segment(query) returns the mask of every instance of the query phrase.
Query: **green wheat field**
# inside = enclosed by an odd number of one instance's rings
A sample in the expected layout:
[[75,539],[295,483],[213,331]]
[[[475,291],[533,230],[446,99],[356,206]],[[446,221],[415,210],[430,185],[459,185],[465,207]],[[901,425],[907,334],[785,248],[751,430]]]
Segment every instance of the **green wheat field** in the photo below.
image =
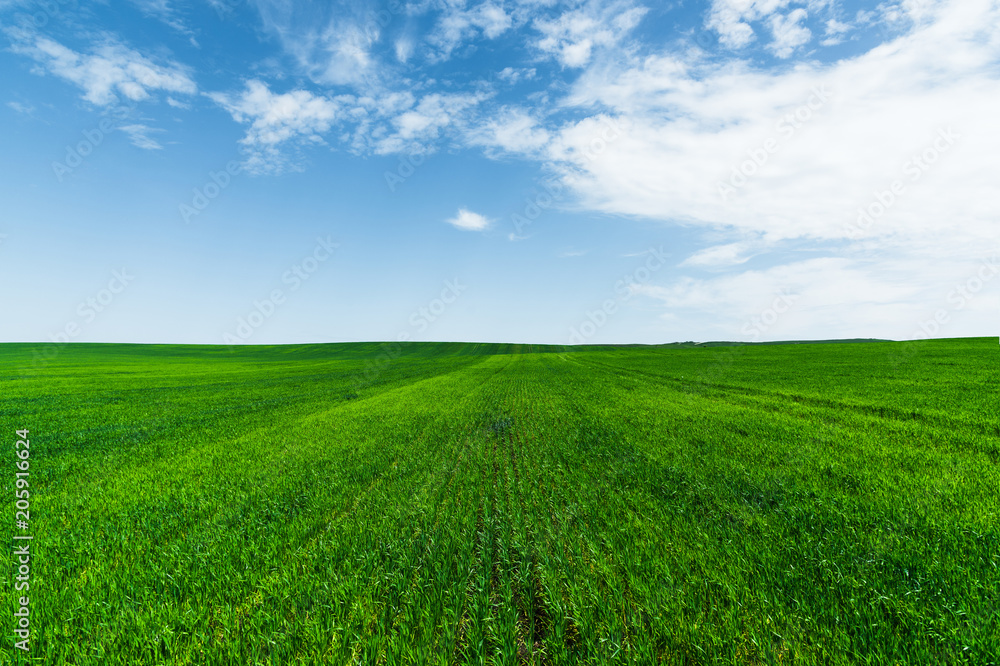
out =
[[[17,565],[11,546],[4,553],[2,664],[997,664],[1000,644],[1000,347],[991,339],[811,344],[578,347],[436,343],[229,347],[90,344],[0,344],[0,423],[3,435],[3,503],[9,543],[15,544],[16,430],[30,431],[30,592],[14,592]],[[15,650],[12,615],[22,594],[30,595],[31,652]]]

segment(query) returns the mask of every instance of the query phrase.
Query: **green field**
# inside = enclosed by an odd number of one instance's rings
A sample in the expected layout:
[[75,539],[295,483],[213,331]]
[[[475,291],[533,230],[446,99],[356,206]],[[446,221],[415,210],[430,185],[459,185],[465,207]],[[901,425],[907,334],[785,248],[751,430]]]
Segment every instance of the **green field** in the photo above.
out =
[[348,344],[254,347],[0,344],[3,506],[13,536],[17,429],[30,429],[30,656],[13,648],[16,558],[4,554],[2,663],[75,664],[921,664],[997,664],[1000,651],[1000,396],[997,339],[889,343],[578,348],[472,344]]

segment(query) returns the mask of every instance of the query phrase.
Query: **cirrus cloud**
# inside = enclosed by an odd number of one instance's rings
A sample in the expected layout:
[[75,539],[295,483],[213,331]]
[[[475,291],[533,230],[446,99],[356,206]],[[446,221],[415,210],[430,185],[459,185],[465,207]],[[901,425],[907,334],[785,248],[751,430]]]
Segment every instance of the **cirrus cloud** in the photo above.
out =
[[173,62],[158,64],[137,51],[125,46],[112,38],[106,38],[88,53],[77,52],[50,38],[22,30],[8,30],[14,52],[31,57],[47,72],[72,83],[83,90],[85,100],[101,107],[115,104],[123,98],[135,102],[147,100],[157,91],[189,95],[197,92],[197,87],[185,67]]

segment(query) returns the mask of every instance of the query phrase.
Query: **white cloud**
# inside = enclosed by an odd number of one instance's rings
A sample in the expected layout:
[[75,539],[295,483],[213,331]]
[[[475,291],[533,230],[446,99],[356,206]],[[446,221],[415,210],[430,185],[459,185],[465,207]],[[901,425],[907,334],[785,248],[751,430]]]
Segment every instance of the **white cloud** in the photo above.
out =
[[159,128],[154,128],[141,124],[132,124],[119,127],[119,129],[128,135],[131,143],[137,147],[148,150],[155,150],[162,149],[162,145],[148,135],[152,133],[165,131]]
[[20,103],[16,101],[7,102],[7,106],[17,112],[22,114],[29,115],[33,113],[35,109],[33,106]]
[[[774,39],[767,47],[780,58],[788,58],[797,47],[807,43],[811,37],[811,31],[800,23],[808,17],[807,9],[815,13],[829,4],[827,0],[714,0],[705,21],[706,27],[717,32],[721,45],[737,50],[747,46],[758,37],[752,24],[765,21]],[[837,21],[832,20],[828,22],[828,30],[841,26]],[[781,13],[793,5],[799,6],[786,13]]]
[[928,3],[923,0],[898,0],[880,3],[875,11],[881,13],[882,20],[888,23],[905,23],[922,24],[933,18],[938,5],[932,0]]
[[468,122],[468,113],[487,97],[484,93],[471,94],[461,93],[431,93],[422,97],[413,107],[397,113],[391,120],[391,128],[382,126],[381,131],[372,132],[371,142],[374,152],[381,154],[400,152],[422,152],[430,148],[427,144],[433,143],[444,129],[452,127],[460,131]]
[[339,108],[337,102],[304,90],[296,90],[281,94],[274,94],[262,81],[250,80],[244,91],[237,95],[209,92],[207,96],[229,112],[236,121],[248,125],[247,133],[241,142],[250,154],[245,168],[254,173],[278,172],[294,166],[285,153],[279,151],[280,144],[324,143],[322,135],[331,129]]
[[345,144],[356,154],[432,153],[444,135],[461,137],[467,130],[477,105],[488,97],[487,93],[429,93],[418,98],[410,91],[392,92],[384,90],[378,95],[357,97],[345,94],[330,98],[302,89],[283,94],[273,93],[263,81],[251,80],[244,91],[238,94],[212,93],[206,95],[233,115],[234,119],[249,126],[242,143],[250,155],[247,167],[253,173],[275,173],[297,166],[289,153],[305,144],[324,144],[335,129],[339,131],[332,137]]
[[365,97],[358,100],[359,104],[372,108],[378,115],[393,117],[412,108],[416,103],[417,99],[413,93],[408,91],[386,92],[380,95],[376,98]]
[[47,71],[80,87],[84,92],[84,99],[96,105],[105,106],[116,103],[123,97],[132,101],[141,101],[149,98],[153,92],[162,91],[178,94],[193,94],[198,89],[184,67],[174,63],[156,64],[140,53],[111,40],[107,40],[87,54],[76,52],[49,38],[22,32],[8,33],[14,36],[12,51],[32,57]]
[[[990,237],[988,215],[1000,216],[1000,203],[985,179],[1000,152],[1000,130],[990,109],[1000,94],[996,65],[1000,57],[1000,10],[984,2],[942,6],[937,21],[862,55],[827,65],[812,63],[781,71],[757,70],[742,62],[711,65],[668,56],[650,57],[627,68],[591,68],[579,81],[566,103],[584,109],[596,104],[609,110],[609,116],[632,122],[629,130],[611,134],[596,117],[566,124],[555,134],[549,154],[567,182],[591,209],[745,230],[774,238],[846,239],[859,209],[897,180],[903,180],[907,190],[867,233],[884,238],[930,238],[962,224],[966,236]],[[923,153],[939,152],[940,159],[916,178],[906,162]],[[726,199],[719,185],[731,186],[734,170],[752,172]],[[775,150],[766,154],[761,166],[747,161],[773,143]],[[950,126],[959,137],[950,145],[938,135]],[[599,156],[591,148],[601,136],[610,137]],[[827,87],[826,101],[813,91]],[[934,150],[935,140],[946,152]]]
[[172,4],[171,0],[131,0],[144,14],[156,18],[165,24],[184,34],[191,35],[191,30],[185,26],[178,16]]
[[495,39],[505,32],[512,24],[511,18],[505,12],[501,6],[491,3],[487,3],[480,6],[476,20],[477,26],[481,28],[485,37],[489,39]]
[[[892,283],[874,273],[871,267],[860,266],[841,258],[824,257],[786,264],[763,270],[744,271],[705,279],[682,278],[667,286],[633,285],[632,292],[658,300],[670,314],[704,331],[705,336],[744,341],[805,338],[890,337],[886,323],[897,317],[906,322],[905,309],[895,305],[913,297],[918,290],[909,286]],[[852,301],[856,317],[843,318],[843,304]]]
[[170,0],[131,0],[132,3],[138,7],[144,12],[153,15],[168,15],[173,13]]
[[507,82],[511,84],[515,84],[522,80],[531,80],[536,77],[536,68],[516,68],[507,66],[497,74],[498,79]]
[[851,28],[850,24],[843,23],[835,19],[829,19],[825,25],[825,35],[839,35],[848,32]]
[[[720,44],[731,49],[742,49],[764,34],[762,30],[766,29],[771,33],[772,41],[764,46],[780,58],[789,58],[798,47],[808,44],[814,34],[804,23],[810,15],[815,17],[825,10],[828,16],[835,10],[831,0],[714,0],[705,20],[705,27],[718,33]],[[824,46],[839,44],[843,39],[843,35],[853,27],[834,18],[829,18],[823,23],[825,39],[820,42]],[[895,18],[884,18],[887,23],[899,22],[909,14],[906,10],[888,2],[879,7],[884,17],[890,15]],[[865,16],[874,17],[874,13],[859,12],[857,20],[860,25],[866,22]]]
[[994,254],[991,264],[989,257],[947,263],[945,267],[934,266],[928,271],[918,271],[918,261],[908,260],[822,257],[786,263],[761,270],[734,272],[703,279],[684,277],[664,286],[649,284],[633,285],[633,293],[648,297],[663,305],[665,322],[681,322],[674,331],[679,335],[692,330],[702,330],[703,339],[762,340],[874,337],[905,340],[929,335],[920,327],[943,311],[947,323],[937,328],[938,335],[956,335],[959,326],[983,327],[1000,303],[994,295],[980,294],[964,301],[956,288],[975,275],[1000,273],[1000,257]]
[[550,134],[523,108],[504,107],[500,109],[495,117],[478,124],[468,132],[467,140],[470,144],[483,146],[489,149],[510,153],[529,155],[537,154],[550,141]]
[[480,34],[487,39],[495,39],[511,28],[513,21],[500,4],[489,1],[469,9],[464,9],[457,6],[449,6],[438,20],[436,27],[428,37],[428,42],[438,48],[437,59],[447,59],[458,46]]
[[460,208],[455,217],[446,220],[446,222],[460,229],[480,231],[487,229],[491,225],[491,220],[480,214],[471,211],[465,208]]
[[207,0],[208,4],[222,17],[229,17],[233,12],[237,8],[244,3],[244,0]]
[[[918,12],[901,6],[913,20],[905,33],[859,55],[831,63],[810,62],[769,71],[740,60],[702,61],[697,56],[652,55],[624,66],[593,65],[579,79],[563,105],[589,114],[597,107],[605,113],[549,128],[548,159],[585,209],[709,228],[723,242],[693,254],[682,264],[683,268],[725,270],[723,277],[677,283],[675,296],[711,289],[749,295],[766,286],[741,287],[739,267],[752,251],[764,261],[792,261],[773,270],[791,285],[805,285],[813,322],[836,316],[829,325],[841,335],[908,337],[930,303],[945,304],[948,287],[967,279],[984,254],[998,247],[995,222],[1000,216],[1000,199],[991,178],[1000,149],[1000,128],[992,112],[1000,93],[1000,6],[987,0],[923,2]],[[826,262],[803,263],[790,259],[783,241],[794,242],[797,250],[826,256]],[[985,327],[985,311],[969,307],[960,315]],[[758,240],[746,248],[739,239],[748,235]],[[872,221],[858,226],[861,208]],[[623,131],[610,130],[610,121],[619,122]]]
[[832,46],[842,42],[845,34],[851,30],[852,26],[846,23],[843,23],[835,19],[829,19],[825,24],[825,37],[820,43],[824,46]]
[[722,44],[731,48],[742,48],[754,40],[755,35],[750,23],[762,19],[787,6],[790,0],[713,0],[711,9],[706,20],[706,27],[716,31]]
[[769,47],[779,58],[789,58],[796,48],[807,43],[811,38],[812,34],[809,29],[800,24],[807,16],[806,9],[798,8],[786,15],[774,14],[770,19],[769,23],[774,38]]
[[368,85],[377,81],[379,72],[372,50],[381,37],[381,31],[373,13],[366,3],[330,2],[323,0],[304,0],[293,2],[282,0],[254,0],[265,30],[277,38],[285,50],[314,82],[326,85]]
[[685,266],[710,267],[730,267],[744,263],[755,255],[754,244],[745,242],[730,243],[712,246],[700,250],[683,261],[680,265]]
[[568,11],[553,19],[537,18],[532,25],[542,34],[536,45],[539,50],[555,57],[564,67],[581,68],[589,62],[595,49],[617,45],[636,27],[649,9],[631,6],[627,3],[619,2],[608,6],[592,5]]
[[396,41],[394,46],[395,50],[395,54],[398,61],[405,64],[413,54],[415,47],[415,41],[410,37],[402,37]]

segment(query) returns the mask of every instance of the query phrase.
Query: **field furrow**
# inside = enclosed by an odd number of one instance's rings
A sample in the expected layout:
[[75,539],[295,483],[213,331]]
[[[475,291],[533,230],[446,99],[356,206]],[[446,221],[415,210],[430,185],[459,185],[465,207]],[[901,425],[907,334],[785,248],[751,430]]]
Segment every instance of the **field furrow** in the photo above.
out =
[[[1000,652],[1000,485],[994,341],[926,341],[904,369],[887,343],[672,349],[568,348],[410,345],[386,362],[378,345],[248,349],[221,353],[192,348],[71,347],[42,373],[5,379],[0,416],[7,429],[31,428],[34,625],[37,663],[114,664],[527,664],[892,663],[991,664]],[[7,368],[21,368],[31,346],[0,348]],[[13,658],[10,645],[0,647],[3,664]]]

